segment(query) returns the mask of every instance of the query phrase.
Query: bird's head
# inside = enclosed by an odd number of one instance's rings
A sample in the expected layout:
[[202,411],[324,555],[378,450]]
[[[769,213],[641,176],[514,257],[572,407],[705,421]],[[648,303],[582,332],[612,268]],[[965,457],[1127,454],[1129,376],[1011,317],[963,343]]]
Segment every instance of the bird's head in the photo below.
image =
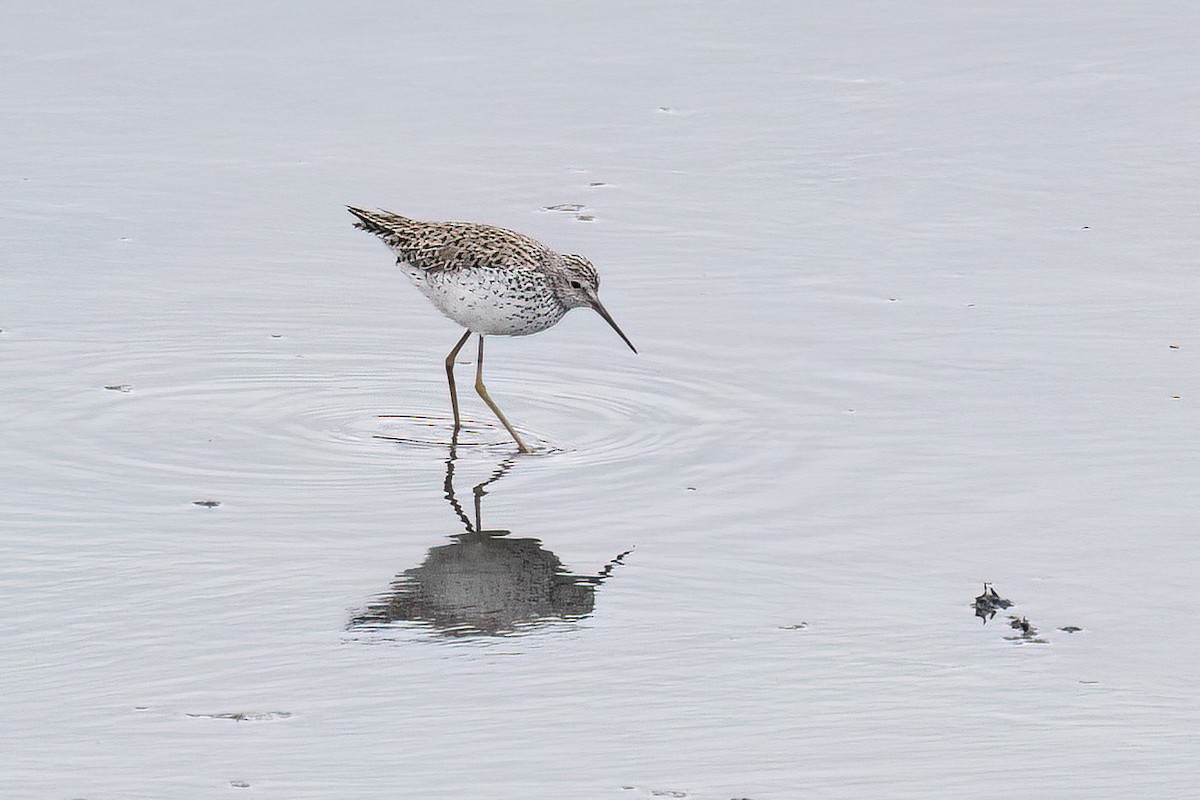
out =
[[557,281],[555,288],[558,298],[566,308],[592,307],[597,297],[599,285],[599,276],[593,265],[581,255],[559,255],[558,274],[561,280]]
[[559,280],[555,282],[555,291],[559,300],[565,308],[590,307],[603,317],[635,354],[636,349],[620,329],[601,303],[598,296],[599,276],[591,262],[578,254],[559,255],[557,273]]

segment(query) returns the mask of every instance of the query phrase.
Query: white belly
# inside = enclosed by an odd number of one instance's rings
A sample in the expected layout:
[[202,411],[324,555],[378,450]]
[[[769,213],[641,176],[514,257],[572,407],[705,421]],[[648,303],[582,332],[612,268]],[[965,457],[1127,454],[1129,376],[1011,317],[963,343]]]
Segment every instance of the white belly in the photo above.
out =
[[472,269],[424,271],[402,262],[401,267],[417,287],[444,315],[473,332],[481,334],[518,336],[536,333],[555,325],[566,312],[538,273],[522,272],[519,280],[512,280],[503,272],[495,270]]

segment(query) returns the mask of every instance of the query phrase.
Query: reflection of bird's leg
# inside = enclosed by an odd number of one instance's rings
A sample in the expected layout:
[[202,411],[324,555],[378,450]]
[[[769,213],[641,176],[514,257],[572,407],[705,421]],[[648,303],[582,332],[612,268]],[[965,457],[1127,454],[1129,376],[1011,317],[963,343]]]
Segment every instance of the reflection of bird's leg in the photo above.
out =
[[454,419],[454,433],[456,437],[461,425],[454,374],[454,366],[456,357],[471,335],[471,331],[467,330],[447,356],[445,362]]
[[478,531],[482,531],[481,515],[481,500],[484,493],[477,485],[474,492],[474,501],[475,529]]
[[531,453],[529,449],[489,395],[482,379],[484,335],[480,333],[475,386],[478,393],[515,440],[521,453]]
[[457,456],[457,429],[451,441],[449,453],[446,463],[446,473],[443,487],[444,495],[465,527],[468,533],[474,532],[470,521],[467,517],[456,497],[453,483],[454,477],[454,467]]
[[481,515],[481,500],[484,495],[487,494],[486,487],[502,478],[515,464],[515,459],[511,456],[504,459],[493,472],[491,476],[482,482],[476,485],[473,490],[474,495],[475,521],[476,529],[482,532]]

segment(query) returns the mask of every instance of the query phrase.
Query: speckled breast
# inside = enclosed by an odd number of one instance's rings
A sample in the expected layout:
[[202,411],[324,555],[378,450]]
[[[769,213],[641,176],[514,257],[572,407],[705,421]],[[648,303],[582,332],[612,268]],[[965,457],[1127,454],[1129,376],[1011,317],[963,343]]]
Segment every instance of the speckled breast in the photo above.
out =
[[460,268],[451,270],[420,270],[400,261],[401,267],[417,287],[446,316],[475,333],[517,336],[540,332],[556,324],[568,310],[559,301],[540,273],[527,269]]

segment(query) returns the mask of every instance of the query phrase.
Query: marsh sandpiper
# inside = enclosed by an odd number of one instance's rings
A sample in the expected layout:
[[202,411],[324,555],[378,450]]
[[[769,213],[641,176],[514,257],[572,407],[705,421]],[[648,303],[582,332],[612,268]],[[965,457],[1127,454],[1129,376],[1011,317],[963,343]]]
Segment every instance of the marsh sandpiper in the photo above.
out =
[[489,395],[482,379],[484,337],[488,335],[521,336],[540,332],[554,326],[572,308],[589,307],[598,312],[636,354],[636,349],[611,317],[598,298],[599,277],[593,265],[583,256],[559,254],[526,235],[491,225],[462,222],[422,222],[384,211],[370,211],[347,207],[358,220],[354,226],[377,235],[395,254],[399,266],[438,310],[467,329],[445,359],[456,433],[462,428],[454,376],[455,359],[472,334],[479,336],[475,389],[510,434],[523,454],[531,451]]

